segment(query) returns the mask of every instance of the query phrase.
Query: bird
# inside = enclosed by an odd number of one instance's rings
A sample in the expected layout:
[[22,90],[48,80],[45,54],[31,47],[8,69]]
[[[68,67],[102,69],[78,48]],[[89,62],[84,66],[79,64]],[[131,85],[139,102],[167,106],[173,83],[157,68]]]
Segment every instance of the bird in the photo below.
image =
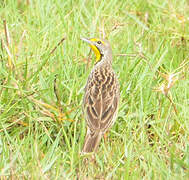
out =
[[96,57],[95,63],[88,77],[87,83],[86,83],[84,91],[83,104],[83,111],[87,126],[87,131],[86,136],[84,141],[84,145],[82,150],[82,154],[97,152],[102,136],[111,128],[115,121],[117,117],[118,109],[120,98],[120,87],[118,79],[112,67],[112,62],[113,58],[111,46],[108,40],[104,39],[94,38],[80,38],[89,44]]

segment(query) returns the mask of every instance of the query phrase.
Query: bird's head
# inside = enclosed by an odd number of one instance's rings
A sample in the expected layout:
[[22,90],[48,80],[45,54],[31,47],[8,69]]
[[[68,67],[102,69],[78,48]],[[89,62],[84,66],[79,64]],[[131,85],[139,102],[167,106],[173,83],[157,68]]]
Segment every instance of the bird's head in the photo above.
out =
[[88,43],[89,43],[90,46],[94,53],[95,53],[96,59],[97,62],[102,60],[103,58],[106,59],[110,59],[111,61],[112,57],[112,52],[110,44],[108,41],[103,39],[103,40],[96,38],[86,39],[88,38],[82,38],[80,39]]

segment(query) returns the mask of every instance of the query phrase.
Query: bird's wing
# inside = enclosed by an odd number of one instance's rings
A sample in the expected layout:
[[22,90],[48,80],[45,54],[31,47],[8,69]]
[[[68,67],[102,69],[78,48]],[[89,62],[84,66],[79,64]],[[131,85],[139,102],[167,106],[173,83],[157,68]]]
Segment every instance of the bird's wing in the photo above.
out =
[[93,76],[88,81],[84,98],[84,106],[86,117],[87,123],[89,127],[90,128],[96,130],[94,129],[99,129],[103,131],[104,131],[108,128],[113,124],[118,107],[119,99],[119,86],[118,81],[115,74],[112,72],[106,72],[106,75],[104,74],[105,72],[103,71],[98,71],[98,73],[93,73]]

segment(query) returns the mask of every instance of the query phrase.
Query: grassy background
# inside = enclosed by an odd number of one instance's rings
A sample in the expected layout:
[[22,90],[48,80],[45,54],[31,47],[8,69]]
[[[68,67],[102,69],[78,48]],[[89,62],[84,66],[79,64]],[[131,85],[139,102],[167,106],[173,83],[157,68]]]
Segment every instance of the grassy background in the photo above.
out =
[[[188,64],[189,60],[188,54],[189,44],[189,4],[187,0],[119,0],[75,0],[26,0],[1,0],[0,5],[0,132],[0,176],[4,179],[8,178],[19,179],[116,179],[189,179],[189,68]],[[89,160],[85,165],[84,158],[80,154],[85,135],[85,123],[81,107],[84,87],[92,66],[90,62],[87,69],[89,48],[79,37],[106,37],[111,43],[114,54],[113,66],[119,78],[121,89],[121,99],[117,121],[109,132],[107,140],[102,142],[94,161]],[[57,86],[56,90],[59,100],[57,100],[54,88],[55,78]],[[63,37],[67,37],[61,45],[57,45]],[[9,33],[10,42],[7,43],[6,37]],[[9,27],[5,34],[5,26]],[[58,48],[50,54],[54,47]],[[94,59],[93,53],[90,58]]]

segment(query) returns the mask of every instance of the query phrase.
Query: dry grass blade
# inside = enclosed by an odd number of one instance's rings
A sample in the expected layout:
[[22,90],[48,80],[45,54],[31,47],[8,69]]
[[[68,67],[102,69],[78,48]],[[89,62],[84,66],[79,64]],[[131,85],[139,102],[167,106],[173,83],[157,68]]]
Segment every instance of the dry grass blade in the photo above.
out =
[[21,37],[18,45],[17,54],[16,53],[17,59],[20,53],[21,48],[22,49],[23,40],[26,34],[26,30],[24,30]]
[[13,121],[15,120],[11,121],[16,123],[15,124],[21,125],[26,127],[30,125],[29,124],[22,121]]
[[175,104],[171,98],[170,96],[166,95],[166,96],[172,105],[176,114],[177,115],[178,115],[178,111]]
[[48,109],[55,110],[53,111],[59,112],[57,108],[53,106],[38,100],[33,98],[34,97],[29,97],[30,101],[31,99],[35,104],[40,105]]
[[4,28],[5,35],[6,39],[7,46],[9,47],[10,43],[11,45],[10,35],[7,24],[6,20],[3,20]]
[[168,94],[168,93],[175,83],[180,79],[178,75],[182,73],[182,71],[175,73],[162,73],[159,71],[158,70],[159,75],[164,79],[164,81],[159,87],[154,89],[154,91],[159,92],[160,92],[166,96],[172,105],[176,114],[178,115],[178,111],[176,107],[176,106],[171,98]]
[[[63,110],[61,106],[55,107],[53,106],[38,100],[34,99],[33,97],[29,97],[29,99],[41,108],[43,109],[42,111],[40,110],[41,113],[47,116],[53,118],[51,119],[56,120],[56,116],[57,118],[59,121],[59,122],[63,120],[67,120],[68,121],[73,122],[75,121],[69,118],[68,119],[66,115],[69,115],[75,108],[69,111],[64,113],[62,112]],[[56,111],[58,114],[57,116],[49,111],[48,109]]]
[[61,106],[60,98],[59,95],[56,83],[57,81],[57,74],[55,75],[54,84],[54,93],[56,97],[58,105],[59,106]]
[[3,40],[1,39],[0,43],[1,41],[1,49],[3,52]]
[[105,39],[106,37],[106,35],[104,25],[104,20],[102,20],[102,24],[100,28],[99,29],[100,33],[102,38]]
[[10,39],[10,35],[6,21],[7,20],[3,20],[4,27],[4,31],[6,39],[6,45],[2,40],[3,45],[5,48],[7,52],[8,56],[8,65],[10,69],[13,69],[13,64],[12,59],[13,57],[10,51],[11,40]]
[[58,106],[58,119],[59,121],[66,120],[71,121],[69,122],[74,122],[74,120],[67,118],[66,115],[70,114],[75,108],[67,112],[63,113],[63,109],[61,104],[60,97],[58,91],[57,84],[56,86],[57,79],[57,75],[55,75],[54,84],[54,92],[57,100]]
[[111,31],[112,32],[116,30],[120,27],[124,26],[126,24],[122,23],[116,22],[112,28]]
[[56,118],[55,115],[46,109],[42,107],[42,110],[39,110],[41,113],[42,114],[51,118],[56,122]]
[[13,56],[10,51],[9,47],[5,44],[3,40],[2,41],[2,45],[5,49],[8,55],[8,67],[11,69],[13,69],[13,65],[12,60]]
[[58,44],[54,47],[50,53],[51,56],[57,48],[59,45],[60,47],[60,45],[66,38],[67,37],[63,37]]
[[125,53],[121,54],[117,54],[117,56],[127,56],[134,57],[138,56],[138,54],[132,53]]
[[66,117],[66,114],[70,112],[65,113],[59,112],[58,118],[59,122],[63,121],[64,120],[71,121],[69,122],[74,122],[74,120]]

